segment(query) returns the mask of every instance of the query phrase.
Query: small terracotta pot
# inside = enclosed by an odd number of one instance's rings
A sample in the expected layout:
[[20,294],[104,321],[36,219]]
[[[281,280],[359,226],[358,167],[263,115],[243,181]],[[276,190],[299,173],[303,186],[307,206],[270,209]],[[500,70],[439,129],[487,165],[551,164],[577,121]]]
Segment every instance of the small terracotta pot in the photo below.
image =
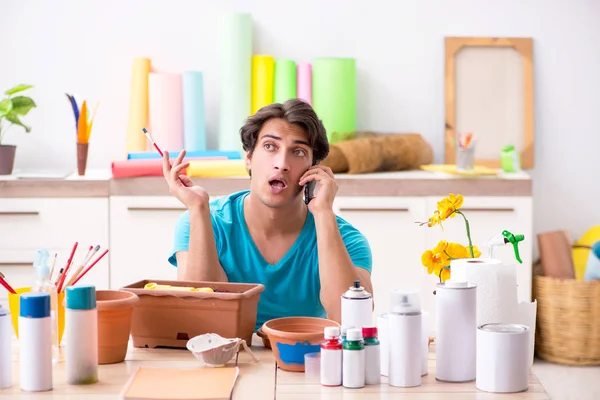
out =
[[271,347],[276,359],[278,367],[284,370],[298,372],[304,372],[305,367],[304,362],[304,355],[308,353],[320,352],[320,344],[324,342],[324,328],[330,326],[340,327],[337,322],[328,319],[309,317],[285,317],[267,321],[262,325],[262,330],[268,337]]
[[96,290],[96,296],[98,315],[98,360],[99,364],[105,364],[118,363],[124,361],[127,351],[130,337],[132,313],[135,305],[139,300],[137,295],[129,292],[114,290]]

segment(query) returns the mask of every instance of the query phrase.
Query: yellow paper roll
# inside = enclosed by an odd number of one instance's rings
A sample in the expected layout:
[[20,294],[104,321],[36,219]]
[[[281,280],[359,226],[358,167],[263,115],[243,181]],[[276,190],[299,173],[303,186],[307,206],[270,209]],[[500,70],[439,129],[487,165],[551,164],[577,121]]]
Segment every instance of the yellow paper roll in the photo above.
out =
[[273,103],[274,91],[274,71],[275,61],[273,56],[263,55],[254,55],[252,58],[252,94],[251,109],[252,115],[262,107]]
[[133,62],[133,66],[131,78],[130,94],[129,118],[126,139],[126,153],[147,151],[147,147],[146,138],[141,129],[148,125],[148,78],[151,68],[151,61],[147,58],[135,58]]
[[244,160],[191,160],[190,165],[187,170],[187,177],[225,177],[248,176],[248,173],[246,169]]

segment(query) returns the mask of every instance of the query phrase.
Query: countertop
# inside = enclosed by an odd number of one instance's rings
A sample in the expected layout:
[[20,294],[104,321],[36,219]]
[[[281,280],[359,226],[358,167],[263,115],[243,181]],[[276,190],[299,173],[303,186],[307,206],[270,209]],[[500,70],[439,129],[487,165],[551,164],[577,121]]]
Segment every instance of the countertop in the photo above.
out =
[[[337,196],[444,196],[450,193],[459,193],[465,196],[532,196],[532,181],[530,175],[525,172],[501,174],[493,176],[462,176],[422,170],[363,174],[358,175],[336,174],[336,180],[339,187]],[[97,197],[120,196],[169,196],[168,187],[163,177],[112,178],[110,170],[91,170],[81,177],[74,173],[59,178],[47,177],[30,173],[25,177],[21,177],[16,173],[10,176],[0,176],[0,198],[39,197]],[[193,178],[194,182],[202,186],[212,195],[223,195],[250,188],[250,177],[226,177],[224,178]]]

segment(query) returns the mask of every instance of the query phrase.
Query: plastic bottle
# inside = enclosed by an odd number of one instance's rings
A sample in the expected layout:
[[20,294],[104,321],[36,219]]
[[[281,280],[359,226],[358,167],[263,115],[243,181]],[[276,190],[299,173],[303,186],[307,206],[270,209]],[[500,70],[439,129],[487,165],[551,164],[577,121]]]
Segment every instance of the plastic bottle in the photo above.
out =
[[390,300],[389,327],[390,346],[389,373],[388,377],[390,386],[403,387],[415,387],[421,385],[422,330],[420,299],[419,293],[415,291],[392,290]]
[[353,328],[362,329],[363,326],[369,326],[373,324],[373,306],[372,295],[368,292],[360,285],[360,281],[355,281],[353,286],[348,289],[341,297],[341,326],[346,329]]
[[53,384],[51,329],[50,302],[50,294],[40,292],[28,292],[20,295],[20,312],[18,321],[19,331],[19,355],[20,377],[20,386],[23,391],[45,391],[52,390]]
[[347,330],[346,342],[343,346],[343,356],[342,354],[343,369],[342,376],[343,386],[347,388],[361,388],[365,386],[365,346],[363,341],[361,329],[355,328],[351,328]]
[[496,234],[489,238],[486,244],[488,251],[488,258],[493,258],[494,247],[504,246],[509,243],[512,244],[515,258],[519,263],[522,263],[519,252],[518,245],[519,242],[524,241],[524,235],[521,234],[515,235],[507,230],[505,230],[500,233]]
[[373,326],[362,327],[362,335],[364,339],[365,349],[365,385],[380,384],[381,382],[381,378],[380,343],[378,339],[377,327]]
[[98,325],[95,286],[68,286],[65,291],[66,297],[65,318],[68,340],[65,353],[66,375],[67,384],[89,384],[97,382],[98,378]]
[[320,379],[321,384],[325,386],[340,386],[342,383],[342,344],[340,343],[339,336],[340,332],[339,327],[325,327],[324,334],[325,342],[321,344],[321,356]]
[[44,292],[50,294],[51,318],[51,332],[52,354],[52,362],[56,365],[59,361],[59,345],[58,322],[58,301],[57,288],[50,280],[50,276],[49,253],[44,249],[37,250],[37,252],[33,266],[36,274],[36,282],[32,289],[33,292]]
[[0,390],[12,387],[13,383],[13,378],[12,371],[13,367],[11,353],[12,355],[12,329],[11,316],[9,310],[0,306],[0,356],[0,381]]

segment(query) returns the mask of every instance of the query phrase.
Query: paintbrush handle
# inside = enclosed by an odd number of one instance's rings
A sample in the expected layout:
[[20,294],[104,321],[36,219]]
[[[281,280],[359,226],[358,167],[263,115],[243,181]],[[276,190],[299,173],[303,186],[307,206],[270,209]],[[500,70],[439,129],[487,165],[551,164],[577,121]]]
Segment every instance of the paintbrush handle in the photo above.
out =
[[77,269],[71,276],[65,286],[65,288],[72,285],[82,271],[84,267],[84,265],[80,265]]

